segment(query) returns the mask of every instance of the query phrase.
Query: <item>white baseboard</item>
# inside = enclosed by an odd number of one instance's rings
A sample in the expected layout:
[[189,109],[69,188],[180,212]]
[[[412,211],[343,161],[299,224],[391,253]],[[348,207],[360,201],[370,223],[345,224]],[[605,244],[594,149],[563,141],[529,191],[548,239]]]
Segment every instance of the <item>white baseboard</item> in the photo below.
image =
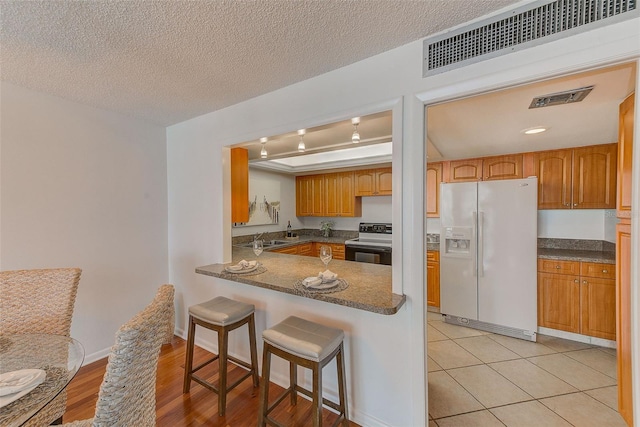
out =
[[615,341],[574,333],[558,330],[542,327],[538,327],[538,333],[544,335],[571,340],[588,344],[609,348],[616,349],[617,347],[616,341]]

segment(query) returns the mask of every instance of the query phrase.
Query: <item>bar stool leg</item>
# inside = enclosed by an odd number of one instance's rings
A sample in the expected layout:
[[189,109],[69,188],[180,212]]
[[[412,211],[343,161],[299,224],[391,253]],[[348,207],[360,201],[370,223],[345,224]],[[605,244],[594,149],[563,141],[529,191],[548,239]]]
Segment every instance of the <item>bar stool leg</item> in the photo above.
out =
[[290,385],[291,391],[290,398],[290,402],[293,406],[297,405],[297,389],[296,391],[297,383],[297,366],[294,362],[290,361],[289,363],[290,377]]
[[270,373],[270,366],[271,356],[269,343],[264,343],[263,353],[262,380],[260,384],[260,396],[258,420],[258,427],[262,427],[266,426],[266,413],[268,409],[268,393]]
[[227,387],[227,354],[228,332],[226,328],[222,328],[222,330],[218,331],[219,371],[218,399],[219,413],[220,417],[224,416],[226,407]]
[[349,427],[348,414],[348,405],[346,392],[345,375],[345,366],[343,354],[344,347],[343,344],[340,344],[340,348],[336,356],[338,383],[340,406],[340,410],[343,414],[343,427]]
[[250,353],[252,369],[253,385],[254,389],[255,388],[259,387],[259,376],[258,372],[256,336],[255,329],[255,323],[254,314],[251,314],[249,319],[248,330],[249,328],[249,333]]
[[322,424],[322,411],[323,407],[322,400],[322,369],[319,363],[314,363],[312,370],[313,383],[312,402],[312,418],[314,427],[320,427]]
[[189,325],[187,345],[186,352],[185,371],[183,387],[183,393],[188,393],[190,390],[191,376],[191,372],[193,365],[193,356],[194,348],[195,330],[196,326],[193,320],[193,316],[189,316]]

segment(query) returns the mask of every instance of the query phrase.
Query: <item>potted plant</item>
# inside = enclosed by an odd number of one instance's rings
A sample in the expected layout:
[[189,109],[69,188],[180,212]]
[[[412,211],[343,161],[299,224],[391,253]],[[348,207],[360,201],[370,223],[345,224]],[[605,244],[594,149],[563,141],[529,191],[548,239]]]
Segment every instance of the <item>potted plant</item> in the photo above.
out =
[[320,224],[320,229],[322,232],[323,237],[330,237],[334,224],[335,224],[334,221],[322,221]]

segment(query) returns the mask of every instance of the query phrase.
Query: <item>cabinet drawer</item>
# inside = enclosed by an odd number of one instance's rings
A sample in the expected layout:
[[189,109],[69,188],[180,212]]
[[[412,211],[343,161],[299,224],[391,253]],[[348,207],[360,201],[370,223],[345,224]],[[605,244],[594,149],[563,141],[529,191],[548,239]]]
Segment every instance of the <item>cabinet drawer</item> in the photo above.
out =
[[582,262],[581,265],[580,275],[585,277],[589,277],[611,279],[615,279],[615,264],[611,264],[588,262]]
[[311,242],[307,243],[299,244],[297,248],[298,248],[298,252],[296,252],[300,255],[307,256],[314,256],[313,251],[313,243]]
[[271,252],[287,254],[298,254],[298,245],[294,245],[296,246],[293,246],[281,248],[271,250]]
[[439,262],[439,252],[437,251],[427,251],[427,262]]
[[561,274],[580,275],[580,262],[576,261],[567,261],[548,259],[538,259],[538,272],[543,272],[550,273]]

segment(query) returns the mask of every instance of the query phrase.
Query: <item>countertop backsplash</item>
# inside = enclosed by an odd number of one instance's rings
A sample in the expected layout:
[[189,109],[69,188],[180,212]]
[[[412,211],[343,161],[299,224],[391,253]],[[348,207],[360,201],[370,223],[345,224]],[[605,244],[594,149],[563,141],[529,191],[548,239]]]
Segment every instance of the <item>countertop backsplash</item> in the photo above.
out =
[[609,252],[615,252],[615,244],[611,242],[600,240],[565,239],[553,238],[538,238],[538,248],[549,249],[575,250]]

